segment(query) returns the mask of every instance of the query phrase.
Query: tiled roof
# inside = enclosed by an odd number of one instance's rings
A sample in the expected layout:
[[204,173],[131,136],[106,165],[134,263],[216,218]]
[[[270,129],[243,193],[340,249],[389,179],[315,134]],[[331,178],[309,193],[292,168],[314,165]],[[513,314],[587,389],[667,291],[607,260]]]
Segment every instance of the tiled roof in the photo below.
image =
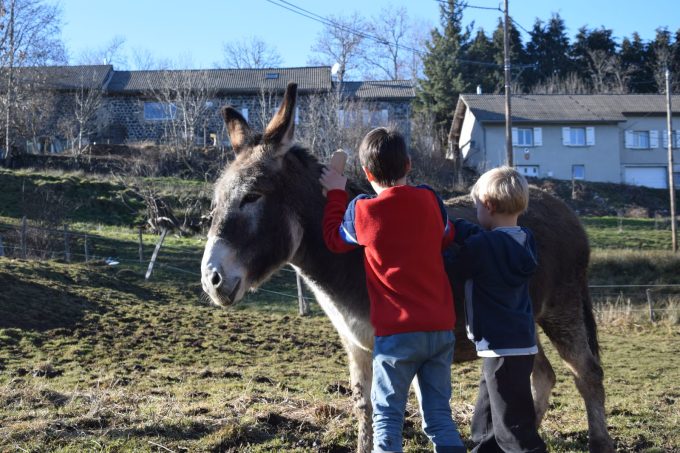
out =
[[[512,122],[617,122],[626,120],[626,115],[639,114],[662,114],[666,112],[665,96],[648,94],[616,95],[512,95]],[[504,95],[487,95],[465,94],[460,97],[479,122],[503,122],[505,118]],[[680,113],[680,95],[674,95],[672,100],[673,112]]]
[[16,78],[21,82],[43,84],[47,87],[62,90],[70,90],[83,88],[99,88],[103,87],[110,75],[113,69],[112,65],[88,65],[86,66],[56,66],[34,67],[22,67],[14,68]]
[[297,82],[299,92],[321,91],[330,90],[331,86],[330,67],[302,67],[299,68],[241,69],[183,70],[153,71],[115,71],[107,91],[114,93],[130,93],[143,92],[162,88],[167,85],[167,81],[175,78],[189,82],[197,88],[220,92],[250,93],[259,92],[261,89],[283,91],[289,82]]
[[411,99],[415,97],[415,91],[411,81],[402,81],[377,81],[343,82],[341,86],[343,95],[347,97],[364,100],[375,99]]

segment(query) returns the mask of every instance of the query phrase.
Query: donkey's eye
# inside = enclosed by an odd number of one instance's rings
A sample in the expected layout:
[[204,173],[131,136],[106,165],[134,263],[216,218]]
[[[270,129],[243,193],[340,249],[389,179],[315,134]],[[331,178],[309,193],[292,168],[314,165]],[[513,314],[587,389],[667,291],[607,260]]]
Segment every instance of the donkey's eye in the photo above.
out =
[[262,195],[258,193],[247,193],[242,199],[240,204],[240,208],[242,208],[246,205],[258,201],[261,197]]

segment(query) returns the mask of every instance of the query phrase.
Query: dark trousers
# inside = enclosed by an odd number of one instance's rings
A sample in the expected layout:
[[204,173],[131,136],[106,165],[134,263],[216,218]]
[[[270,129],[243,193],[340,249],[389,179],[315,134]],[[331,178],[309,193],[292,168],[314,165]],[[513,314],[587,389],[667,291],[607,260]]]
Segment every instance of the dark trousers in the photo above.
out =
[[484,453],[491,452],[546,452],[546,446],[537,433],[536,418],[531,390],[530,379],[535,355],[499,357],[483,358],[482,373],[479,392],[474,411],[471,427],[472,439],[475,444],[472,452]]

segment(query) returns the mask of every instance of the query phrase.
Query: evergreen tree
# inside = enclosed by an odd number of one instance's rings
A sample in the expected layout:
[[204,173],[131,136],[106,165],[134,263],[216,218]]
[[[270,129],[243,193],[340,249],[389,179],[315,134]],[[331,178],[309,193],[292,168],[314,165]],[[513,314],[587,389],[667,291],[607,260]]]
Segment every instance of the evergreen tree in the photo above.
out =
[[[471,65],[466,65],[465,78],[471,86],[475,87],[479,85],[484,93],[492,93],[498,90],[498,72],[497,68],[491,66]],[[465,58],[472,61],[489,62],[494,61],[494,54],[495,50],[492,42],[481,27],[477,32],[474,38],[467,48]]]
[[[504,88],[504,21],[499,17],[497,26],[492,36],[493,56],[492,60],[499,65],[495,70],[496,86],[496,92],[502,92]],[[509,24],[509,50],[511,67],[521,65],[527,64],[527,55],[519,32],[511,21]],[[513,70],[512,75],[513,81],[518,83],[515,85],[525,86],[526,78],[526,74],[524,70]]]
[[532,85],[555,76],[564,77],[574,69],[569,55],[570,45],[566,32],[566,26],[559,14],[554,14],[545,26],[541,20],[537,19],[530,34],[530,40],[526,46],[527,58],[530,63],[537,66],[528,73],[527,78]]
[[629,82],[630,92],[637,93],[653,93],[656,89],[652,72],[648,62],[648,52],[644,43],[637,32],[633,32],[632,39],[625,37],[622,42],[620,53],[623,70],[629,74]]
[[425,78],[419,81],[417,89],[417,97],[414,104],[416,112],[428,112],[433,114],[438,137],[443,150],[446,135],[450,126],[457,101],[460,93],[469,92],[473,89],[472,84],[465,80],[464,74],[466,70],[463,63],[459,60],[464,54],[469,35],[469,30],[463,30],[462,23],[462,16],[464,5],[460,0],[449,0],[440,2],[440,13],[441,31],[435,28],[431,33],[431,38],[426,44],[427,53],[423,60],[423,70]]
[[613,30],[604,28],[588,30],[585,26],[580,28],[575,40],[571,48],[571,54],[575,71],[582,80],[586,81],[595,93],[620,92],[627,92],[628,88],[625,77],[621,70],[621,64],[620,57],[617,53],[617,45],[612,36]]

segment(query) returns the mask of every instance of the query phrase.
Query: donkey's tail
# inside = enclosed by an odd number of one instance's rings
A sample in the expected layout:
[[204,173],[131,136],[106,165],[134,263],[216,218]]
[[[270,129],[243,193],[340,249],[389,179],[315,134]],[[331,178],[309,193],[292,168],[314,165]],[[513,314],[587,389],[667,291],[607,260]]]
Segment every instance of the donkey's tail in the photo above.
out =
[[586,278],[586,280],[583,285],[582,290],[583,317],[587,335],[589,347],[592,353],[599,361],[600,357],[600,351],[598,339],[597,328],[593,312],[592,301]]

